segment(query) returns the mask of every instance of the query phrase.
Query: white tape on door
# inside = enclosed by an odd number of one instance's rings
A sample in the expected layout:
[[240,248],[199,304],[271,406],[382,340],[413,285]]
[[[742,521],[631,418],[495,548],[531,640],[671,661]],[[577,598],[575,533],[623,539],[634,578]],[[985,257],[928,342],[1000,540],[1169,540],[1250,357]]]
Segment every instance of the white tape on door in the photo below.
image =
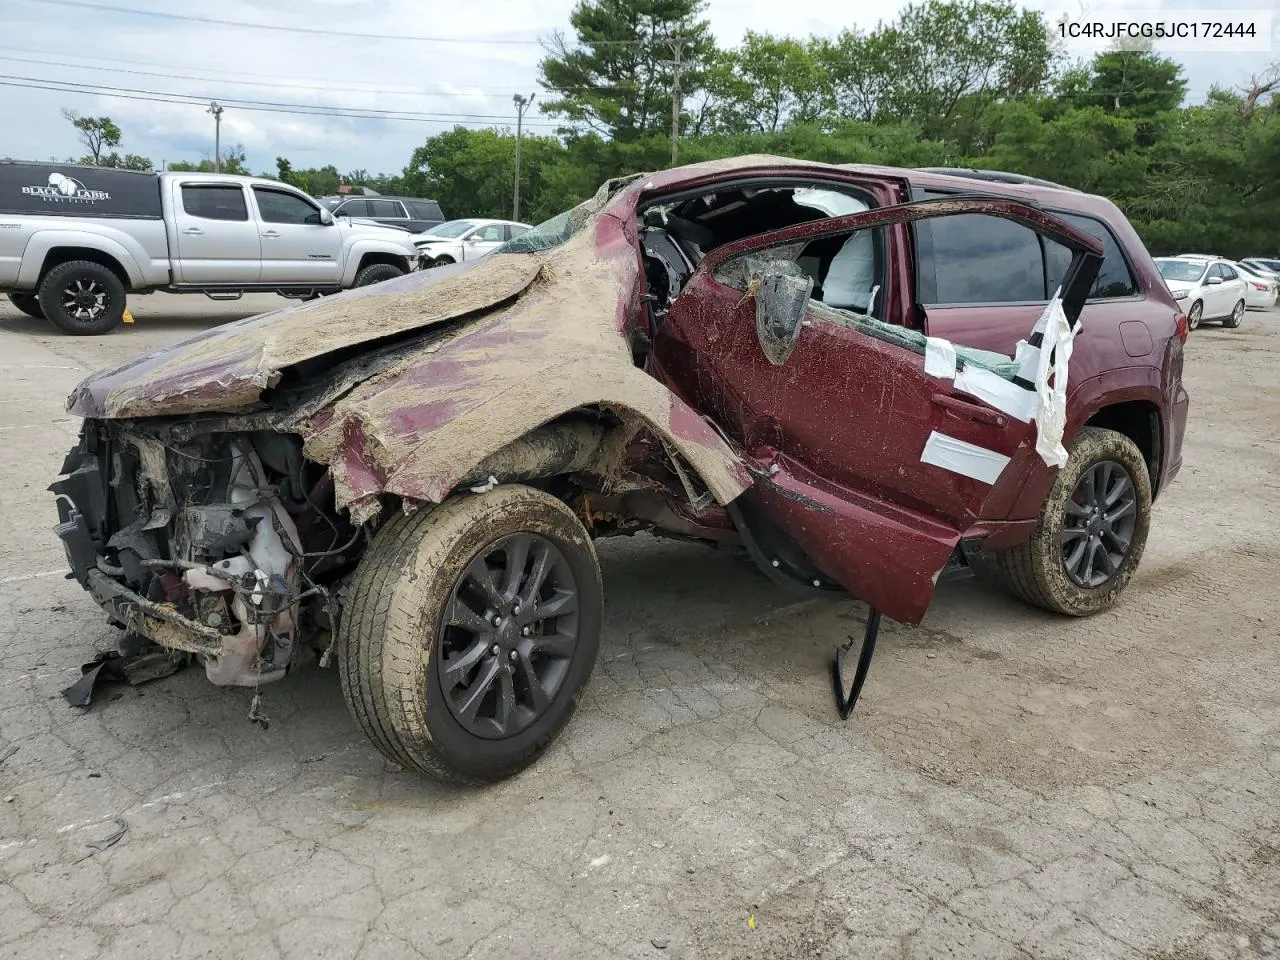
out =
[[926,337],[925,350],[924,370],[927,375],[941,379],[952,379],[956,376],[957,368],[957,355],[954,345],[944,338]]
[[1038,397],[1037,393],[1019,386],[988,370],[967,364],[954,378],[954,385],[956,389],[975,397],[994,408],[1025,423],[1031,422],[1037,407]]
[[921,461],[988,484],[994,484],[1011,459],[1007,456],[933,430],[928,439],[921,456]]

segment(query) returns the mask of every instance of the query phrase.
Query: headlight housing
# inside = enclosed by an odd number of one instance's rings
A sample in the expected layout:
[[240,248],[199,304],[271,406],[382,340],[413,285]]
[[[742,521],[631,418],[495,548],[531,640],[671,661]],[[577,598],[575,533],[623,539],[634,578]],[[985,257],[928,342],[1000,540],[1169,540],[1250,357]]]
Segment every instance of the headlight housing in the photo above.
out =
[[1180,291],[1173,292],[1174,300],[1183,300],[1188,298],[1190,293],[1189,289]]

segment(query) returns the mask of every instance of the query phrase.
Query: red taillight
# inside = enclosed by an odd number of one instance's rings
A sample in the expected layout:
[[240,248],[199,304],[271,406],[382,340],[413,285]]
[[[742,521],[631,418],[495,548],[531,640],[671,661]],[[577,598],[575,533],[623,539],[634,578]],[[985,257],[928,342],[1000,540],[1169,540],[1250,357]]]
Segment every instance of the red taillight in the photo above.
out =
[[1189,328],[1188,319],[1185,313],[1180,312],[1176,318],[1176,333],[1180,341],[1185,344],[1189,335]]
[[1265,292],[1269,290],[1269,286],[1267,284],[1256,282],[1251,283],[1255,289],[1261,291]]

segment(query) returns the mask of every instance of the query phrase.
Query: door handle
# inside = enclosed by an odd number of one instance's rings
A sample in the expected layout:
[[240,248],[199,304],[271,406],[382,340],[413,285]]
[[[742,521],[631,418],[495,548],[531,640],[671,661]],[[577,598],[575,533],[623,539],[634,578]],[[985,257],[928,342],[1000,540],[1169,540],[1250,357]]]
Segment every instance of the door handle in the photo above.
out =
[[183,234],[194,236],[203,235],[203,231],[197,227],[188,227],[183,230]]
[[261,236],[265,238],[276,238],[280,236],[279,232],[272,230],[261,232]]
[[972,403],[944,394],[933,394],[932,402],[955,416],[973,421],[1003,427],[1007,422],[1007,417],[998,411],[984,405]]

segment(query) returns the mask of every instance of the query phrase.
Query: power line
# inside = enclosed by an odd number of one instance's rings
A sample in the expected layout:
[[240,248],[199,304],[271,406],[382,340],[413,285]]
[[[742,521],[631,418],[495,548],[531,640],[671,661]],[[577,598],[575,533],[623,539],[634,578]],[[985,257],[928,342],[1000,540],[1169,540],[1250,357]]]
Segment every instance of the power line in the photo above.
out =
[[[223,100],[237,110],[349,119],[386,120],[445,123],[480,123],[487,120],[510,120],[509,116],[496,115],[427,113],[416,111],[385,111],[353,107],[349,108],[323,105],[291,104],[256,101]],[[184,94],[169,94],[158,91],[144,91],[125,88],[72,83],[68,81],[52,81],[40,78],[0,76],[0,86],[42,90],[67,93],[117,97],[121,99],[198,106],[207,104],[208,98]],[[538,127],[560,129],[570,125],[562,123],[536,123]]]
[[[382,34],[308,27],[257,23],[216,18],[177,14],[164,11],[140,9],[86,2],[82,0],[23,0],[23,2],[60,7],[72,7],[103,12],[142,16],[168,20],[220,26],[228,26],[260,30],[282,31],[292,33],[366,39],[461,44],[542,45],[539,39],[442,37],[400,34]],[[603,40],[592,42],[598,45],[639,45],[646,41],[628,40]]]
[[[74,69],[93,70],[166,79],[187,80],[249,86],[270,86],[300,89],[317,89],[332,92],[373,93],[387,95],[402,94],[416,96],[482,96],[488,98],[508,95],[489,92],[484,88],[453,89],[409,88],[393,88],[335,87],[325,78],[292,77],[238,72],[238,76],[258,76],[260,80],[245,80],[226,77],[206,77],[85,64],[34,58],[0,55],[0,61],[5,61]],[[52,54],[113,63],[122,63],[178,69],[203,69],[128,59],[92,58],[64,52],[48,51]],[[621,85],[582,86],[559,88],[566,90],[620,90],[635,89],[635,84]],[[0,50],[17,50],[24,53],[45,53],[41,51],[0,46]],[[381,84],[381,80],[350,80],[356,83]],[[292,80],[314,80],[315,85],[288,82]],[[503,88],[488,88],[495,91]],[[212,73],[212,69],[203,72]]]
[[112,73],[175,80],[184,80],[255,87],[269,86],[305,90],[323,90],[329,92],[361,93],[383,95],[432,96],[447,96],[462,97],[467,95],[490,98],[498,95],[480,92],[469,94],[462,91],[434,90],[426,88],[399,88],[340,87],[327,84],[304,84],[287,82],[283,78],[269,82],[261,80],[242,80],[224,77],[206,77],[137,70],[117,67],[96,66],[22,57],[0,56],[0,61],[23,63],[74,69],[108,71]]

